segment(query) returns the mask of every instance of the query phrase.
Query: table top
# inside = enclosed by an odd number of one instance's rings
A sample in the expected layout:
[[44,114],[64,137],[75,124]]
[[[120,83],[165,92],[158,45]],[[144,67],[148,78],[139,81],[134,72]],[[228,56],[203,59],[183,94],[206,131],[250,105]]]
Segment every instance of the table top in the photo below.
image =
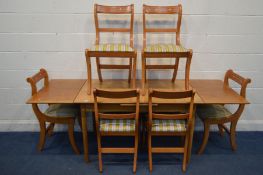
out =
[[43,88],[36,94],[30,98],[27,102],[28,104],[39,103],[37,104],[57,103],[74,103],[74,101],[81,88],[86,81],[87,80],[81,79],[53,79],[55,80],[50,80],[49,83],[48,87],[44,88]]
[[[140,102],[141,104],[146,103],[144,104],[148,103],[148,90],[149,88],[161,90],[174,90],[183,91],[184,89],[185,83],[184,85],[184,80],[176,80],[174,84],[171,80],[166,80],[163,79],[159,80],[147,80],[145,87],[146,91],[145,96],[140,95]],[[95,88],[111,90],[126,90],[130,88],[130,86],[127,80],[121,80],[116,79],[112,80],[103,80],[102,84],[99,80],[92,80],[92,87]],[[88,96],[88,82],[86,82],[83,86],[76,98],[74,102],[77,103],[83,103],[90,104],[94,103],[94,98],[92,94]],[[163,103],[182,103],[189,102],[186,100],[172,100],[168,99],[164,100],[159,99],[154,102]],[[100,102],[107,103],[130,103],[133,101],[126,99],[116,100],[112,101],[114,100],[109,101],[108,99],[102,99],[104,100]],[[202,101],[200,97],[196,93],[195,99],[195,103],[202,103]],[[137,80],[136,83],[136,88],[141,88],[141,80]]]
[[[55,103],[64,103],[93,104],[93,95],[88,95],[87,92],[88,85],[86,80],[80,79],[55,79],[49,81],[49,86],[40,90],[37,94],[31,97],[27,102],[29,104],[36,103],[40,104]],[[197,104],[248,104],[249,102],[244,98],[230,88],[224,87],[223,81],[219,80],[190,80],[190,87],[196,91],[195,102]],[[146,96],[140,96],[140,103],[148,103],[148,88],[163,90],[184,90],[184,80],[178,80],[174,83],[171,82],[171,80],[165,80],[147,80],[146,87]],[[93,88],[100,88],[114,90],[126,90],[130,88],[130,86],[127,80],[105,80],[101,83],[97,80],[93,80]],[[117,101],[108,101],[106,100],[102,102],[109,103],[130,103],[124,99]],[[172,101],[168,100],[162,101],[160,99],[159,103],[183,103],[183,101]],[[137,89],[141,87],[141,80],[137,80],[136,85]]]
[[249,102],[232,89],[228,87],[225,87],[223,81],[219,80],[190,80],[190,84],[196,91],[202,100],[204,104],[249,104]]

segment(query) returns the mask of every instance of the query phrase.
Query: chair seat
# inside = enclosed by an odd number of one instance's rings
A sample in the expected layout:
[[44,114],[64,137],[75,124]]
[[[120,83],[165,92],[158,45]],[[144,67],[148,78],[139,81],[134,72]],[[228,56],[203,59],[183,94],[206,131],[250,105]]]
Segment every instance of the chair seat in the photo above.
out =
[[185,120],[167,120],[155,119],[153,120],[152,121],[152,131],[161,132],[181,132],[186,131],[186,124]]
[[50,117],[75,117],[79,115],[79,110],[78,106],[74,105],[66,104],[53,104],[48,107],[48,108],[45,112],[45,114],[49,116]]
[[102,51],[106,52],[104,51],[109,52],[130,52],[134,51],[133,48],[132,49],[129,45],[125,44],[111,44],[107,43],[109,44],[103,44],[95,45],[89,50],[94,51]]
[[212,118],[217,119],[223,118],[229,116],[233,114],[222,105],[200,105],[199,107],[198,105],[197,112],[198,116],[202,119]]
[[104,119],[100,120],[100,131],[107,132],[134,132],[135,130],[135,120],[127,119]]
[[147,47],[143,50],[146,52],[188,52],[189,50],[180,45],[170,44],[154,44],[146,46]]

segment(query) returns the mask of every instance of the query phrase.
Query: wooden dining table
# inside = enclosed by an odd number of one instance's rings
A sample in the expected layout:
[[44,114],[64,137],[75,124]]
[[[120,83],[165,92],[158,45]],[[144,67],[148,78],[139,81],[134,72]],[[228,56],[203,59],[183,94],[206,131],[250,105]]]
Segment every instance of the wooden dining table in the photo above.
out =
[[[49,103],[67,103],[69,104],[74,103],[80,105],[82,124],[82,129],[84,153],[84,157],[85,161],[89,161],[88,154],[88,146],[87,123],[87,119],[86,112],[93,112],[93,106],[94,102],[92,92],[89,96],[88,91],[89,86],[87,81],[82,79],[77,80],[67,79],[55,79],[50,81],[49,86],[40,90],[37,94],[30,98],[27,102],[29,104],[36,103],[40,104]],[[232,89],[224,86],[223,81],[219,80],[190,80],[190,89],[192,89],[196,92],[195,101],[194,100],[195,105],[210,104],[248,104],[249,102]],[[174,83],[169,80],[160,79],[158,80],[147,80],[145,87],[146,91],[146,95],[140,95],[140,112],[147,112],[147,108],[148,100],[147,92],[150,88],[162,90],[175,90],[179,91],[184,90],[184,80],[176,80]],[[92,88],[98,88],[112,90],[110,89],[119,90],[129,89],[130,86],[127,80],[114,80],[104,80],[102,83],[98,80],[92,80]],[[129,110],[129,101],[121,100],[113,103],[106,100],[102,102],[111,107],[103,109],[106,111],[113,110],[121,110],[125,111]],[[195,121],[194,118],[192,124],[190,131],[190,137],[188,153],[187,160],[190,161]],[[172,101],[162,101],[168,106],[165,110],[170,110],[169,104],[178,102]],[[141,89],[141,81],[137,79],[136,84],[136,88]],[[180,101],[179,103],[184,103]]]

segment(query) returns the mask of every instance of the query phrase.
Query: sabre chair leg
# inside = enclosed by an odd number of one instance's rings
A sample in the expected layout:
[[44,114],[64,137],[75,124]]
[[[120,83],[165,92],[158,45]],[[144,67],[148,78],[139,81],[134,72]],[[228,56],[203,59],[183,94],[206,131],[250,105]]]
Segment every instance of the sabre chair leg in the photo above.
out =
[[38,151],[42,151],[43,148],[45,143],[46,133],[46,123],[44,121],[40,121],[39,123],[40,125],[40,134],[38,147]]
[[80,154],[80,152],[76,144],[74,136],[74,118],[73,121],[71,121],[68,125],[68,134],[70,142],[71,145],[73,149],[76,154]]
[[232,149],[234,152],[237,148],[236,139],[236,129],[237,121],[233,121],[232,123],[231,121],[230,132],[230,140]]
[[201,145],[198,151],[199,156],[201,154],[202,154],[207,144],[209,136],[209,131],[210,125],[206,122],[204,120],[204,131],[203,140]]
[[224,129],[222,125],[220,124],[218,124],[218,127],[220,135],[223,136],[224,134]]
[[46,130],[47,131],[47,135],[50,137],[53,135],[54,131],[54,129],[55,123],[50,123]]

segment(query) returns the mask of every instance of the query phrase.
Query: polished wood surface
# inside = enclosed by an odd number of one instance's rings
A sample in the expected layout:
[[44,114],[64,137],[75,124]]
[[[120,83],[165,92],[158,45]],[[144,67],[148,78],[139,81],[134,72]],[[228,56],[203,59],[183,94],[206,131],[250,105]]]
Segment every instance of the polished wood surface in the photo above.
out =
[[222,80],[203,80],[199,79],[201,80],[191,80],[190,83],[191,87],[195,90],[205,105],[206,104],[248,104],[249,102],[243,97],[235,91],[229,87],[225,86]]
[[39,103],[37,104],[60,103],[74,103],[74,101],[80,90],[86,81],[87,80],[81,79],[53,79],[55,80],[50,80],[48,86],[45,87],[41,89],[27,101],[28,104]]
[[[184,80],[176,80],[174,84],[171,80],[166,79],[168,80],[160,79],[162,80],[147,80],[146,84],[145,85],[145,91],[148,95],[148,89],[151,88],[158,90],[175,91],[183,91],[184,89]],[[104,80],[102,84],[99,80],[93,80],[93,88],[103,89],[108,90],[125,90],[130,89],[130,87],[129,83],[125,80],[120,80],[117,79],[113,80]],[[75,103],[89,104],[93,104],[94,103],[94,99],[92,94],[89,95],[88,92],[89,85],[87,81],[83,86],[76,98],[74,102]],[[131,102],[127,99],[113,100],[115,101],[105,99],[103,103],[128,103]],[[159,103],[183,103],[184,100],[177,99],[175,101],[171,99],[163,100],[160,99]],[[140,95],[140,104],[148,104],[148,97],[149,96],[145,95],[146,96]],[[195,103],[199,104],[203,103],[201,99],[197,94],[195,99]],[[137,79],[136,84],[136,88],[141,88],[141,81]]]

